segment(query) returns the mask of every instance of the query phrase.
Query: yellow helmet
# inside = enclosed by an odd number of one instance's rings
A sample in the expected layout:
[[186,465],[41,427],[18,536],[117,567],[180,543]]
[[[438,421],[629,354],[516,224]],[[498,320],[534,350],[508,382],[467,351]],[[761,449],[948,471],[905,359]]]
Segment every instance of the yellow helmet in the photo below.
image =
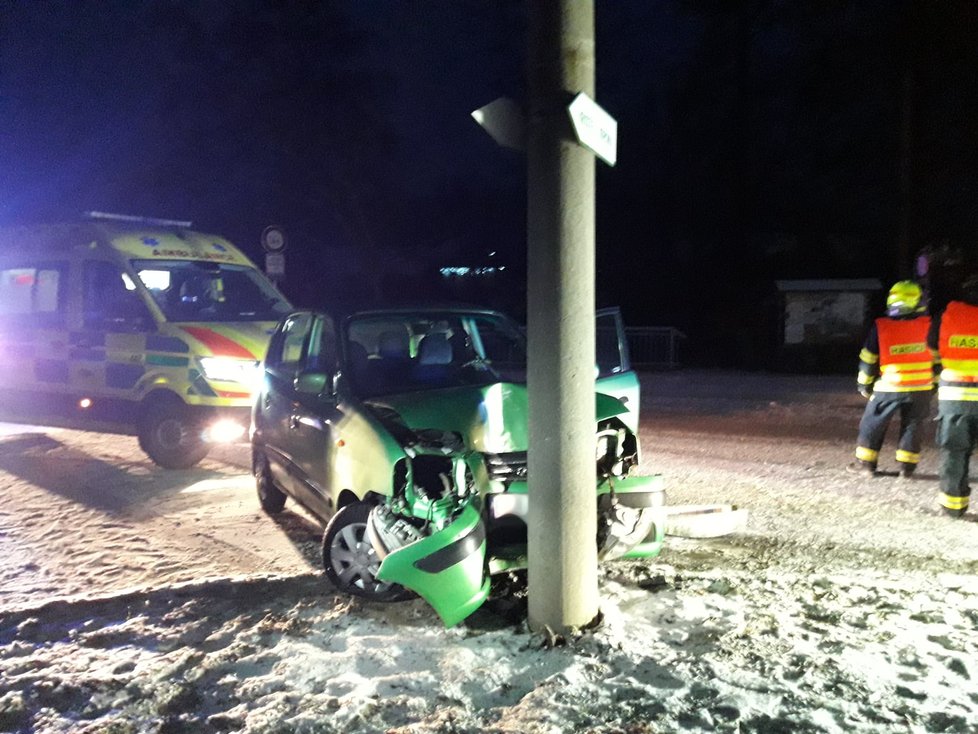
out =
[[890,289],[886,303],[888,315],[892,317],[906,316],[923,313],[926,309],[921,288],[916,282],[909,280],[903,280],[895,283]]

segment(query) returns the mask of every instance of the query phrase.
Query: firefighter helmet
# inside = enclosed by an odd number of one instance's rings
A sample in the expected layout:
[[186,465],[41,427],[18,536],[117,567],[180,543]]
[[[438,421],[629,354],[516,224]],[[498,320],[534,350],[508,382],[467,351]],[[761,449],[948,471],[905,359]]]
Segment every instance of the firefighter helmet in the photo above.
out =
[[888,317],[898,317],[924,313],[926,309],[921,288],[916,282],[909,280],[903,280],[895,283],[890,289],[886,303]]

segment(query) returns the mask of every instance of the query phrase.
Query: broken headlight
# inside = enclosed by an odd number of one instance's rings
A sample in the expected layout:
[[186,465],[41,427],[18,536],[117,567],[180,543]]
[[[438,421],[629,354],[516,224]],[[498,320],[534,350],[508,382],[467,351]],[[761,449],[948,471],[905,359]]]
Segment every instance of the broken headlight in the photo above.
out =
[[599,478],[614,476],[625,476],[633,465],[637,462],[637,442],[633,434],[619,422],[608,421],[600,425],[596,439],[596,451],[597,473]]

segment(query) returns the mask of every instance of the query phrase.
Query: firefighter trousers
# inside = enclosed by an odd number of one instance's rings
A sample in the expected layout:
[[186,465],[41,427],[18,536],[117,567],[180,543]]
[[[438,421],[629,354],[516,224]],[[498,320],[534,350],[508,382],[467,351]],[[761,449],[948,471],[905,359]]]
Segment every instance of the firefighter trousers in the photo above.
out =
[[937,440],[940,451],[940,500],[942,505],[953,510],[963,510],[967,508],[970,494],[969,478],[970,458],[978,440],[978,412],[965,414],[945,414],[940,416]]
[[897,412],[900,416],[900,430],[895,459],[902,465],[916,466],[919,462],[922,439],[922,426],[929,414],[932,390],[899,393],[874,392],[865,409],[859,427],[856,455],[860,460],[876,465],[879,452],[883,444],[889,423]]

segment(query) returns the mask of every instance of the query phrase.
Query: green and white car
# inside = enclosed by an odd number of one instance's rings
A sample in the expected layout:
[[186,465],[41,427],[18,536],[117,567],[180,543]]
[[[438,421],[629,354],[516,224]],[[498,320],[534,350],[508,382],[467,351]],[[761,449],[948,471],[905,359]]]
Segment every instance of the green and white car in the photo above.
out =
[[[526,567],[526,517],[533,479],[527,476],[528,437],[525,339],[521,328],[507,316],[487,309],[426,308],[362,311],[337,323],[325,313],[293,312],[278,324],[265,359],[263,386],[254,406],[251,434],[254,472],[261,506],[270,513],[280,512],[291,496],[325,523],[322,551],[325,574],[338,589],[367,598],[391,601],[416,593],[430,603],[448,627],[474,612],[488,597],[491,575]],[[639,394],[637,378],[630,366],[618,310],[598,312],[598,363],[595,399],[596,480],[599,558],[648,557],[659,553],[664,535],[657,509],[664,504],[661,476],[629,476],[640,460],[637,433]]]

